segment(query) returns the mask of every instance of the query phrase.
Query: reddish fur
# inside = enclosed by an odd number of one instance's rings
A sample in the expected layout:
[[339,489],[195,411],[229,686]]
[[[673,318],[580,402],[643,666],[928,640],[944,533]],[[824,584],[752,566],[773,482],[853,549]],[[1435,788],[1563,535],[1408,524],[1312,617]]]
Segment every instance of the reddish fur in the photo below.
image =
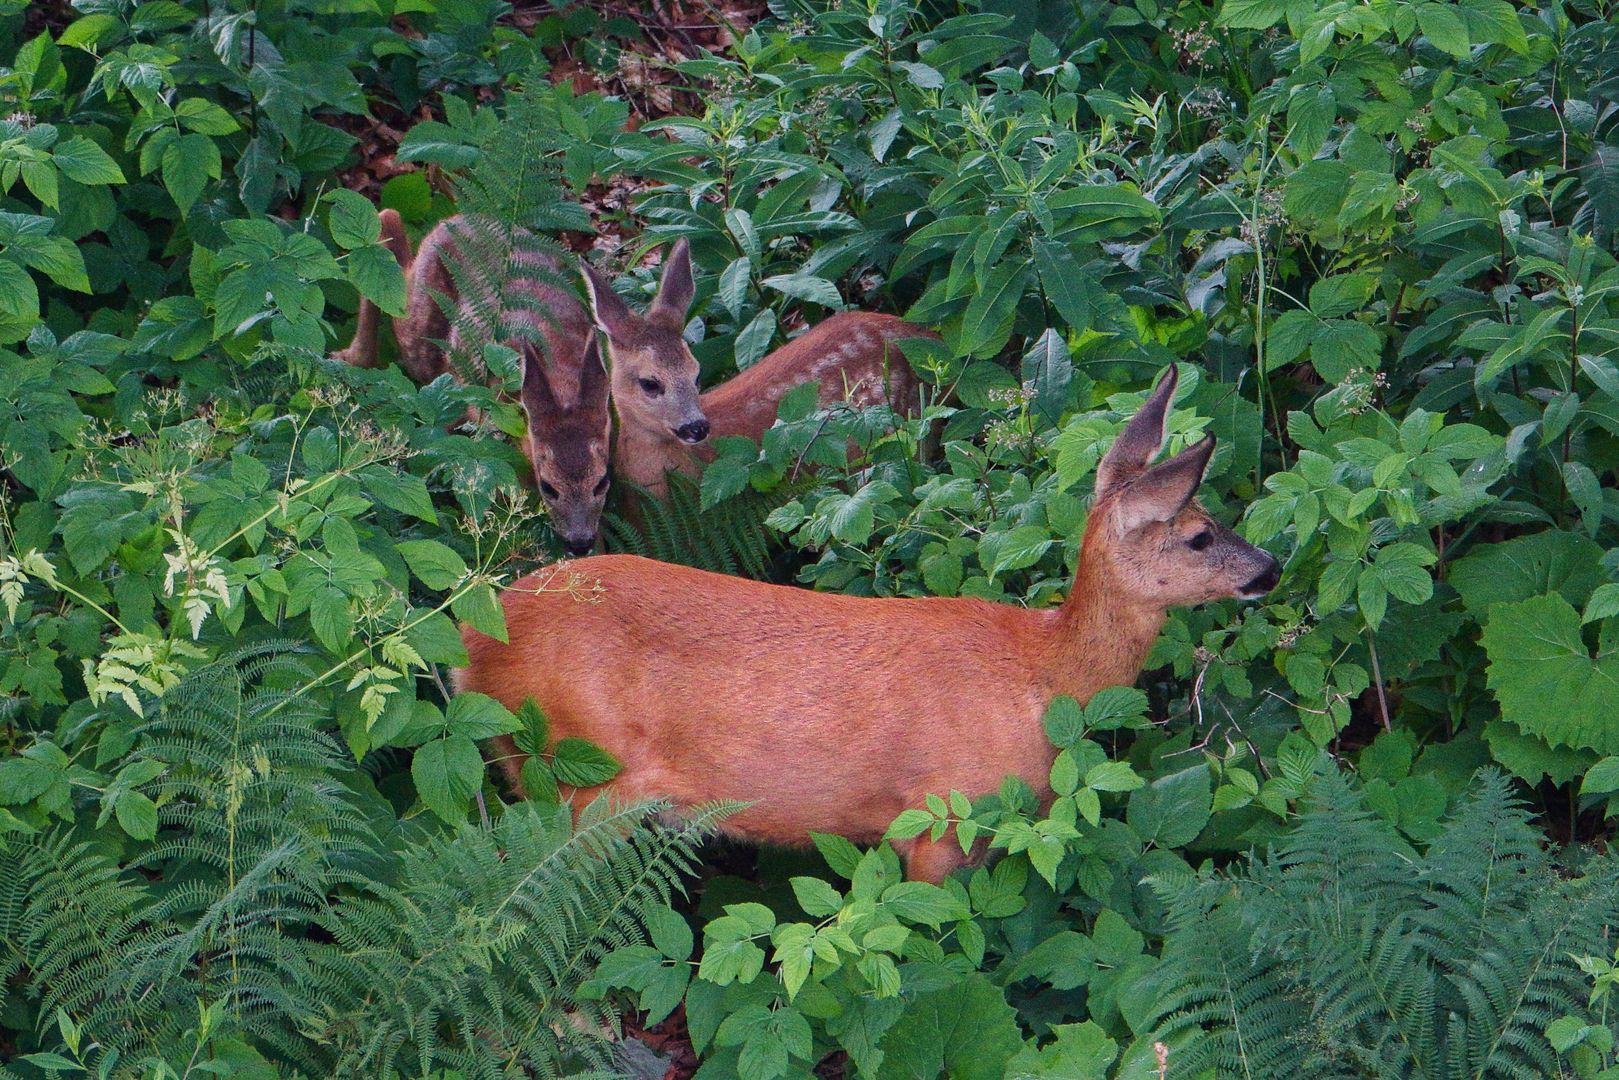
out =
[[[611,751],[625,766],[609,786],[621,799],[667,796],[679,807],[728,798],[755,803],[726,821],[727,831],[749,840],[801,845],[814,830],[875,842],[899,811],[954,789],[973,797],[995,790],[1005,774],[1016,774],[1045,795],[1053,750],[1041,729],[1042,712],[1056,694],[1085,701],[1100,688],[1133,682],[1172,605],[1265,592],[1276,583],[1277,562],[1209,519],[1192,498],[1213,447],[1209,439],[1152,468],[1176,382],[1171,374],[1109,450],[1071,594],[1058,610],[1034,610],[964,598],[860,598],[759,583],[628,556],[603,556],[543,570],[514,584],[504,597],[509,644],[463,628],[470,664],[454,674],[456,690],[486,692],[514,710],[532,696],[550,717],[552,737],[586,737]],[[905,845],[910,875],[937,881],[964,861],[954,838]],[[505,739],[500,762],[515,784],[522,760]]]
[[[801,845],[813,829],[874,843],[901,809],[922,805],[925,794],[961,790],[974,797],[994,790],[1009,773],[1044,791],[1053,753],[1039,722],[1049,698],[1066,692],[1083,701],[1102,687],[1132,682],[1164,619],[1164,612],[1103,602],[1106,554],[1089,541],[1073,595],[1061,609],[1036,611],[972,599],[871,599],[774,586],[628,556],[602,556],[570,564],[570,569],[604,586],[599,603],[581,602],[565,591],[543,591],[555,569],[520,580],[504,597],[510,645],[465,630],[471,664],[456,676],[456,689],[486,692],[514,710],[530,695],[548,712],[553,737],[587,737],[613,753],[626,767],[612,785],[618,798],[669,797],[679,806],[720,799],[759,800],[727,821],[727,831],[753,841]],[[928,866],[954,867],[947,850],[912,862],[913,876],[941,877]],[[503,762],[513,778],[522,761],[514,755]]]
[[[861,406],[886,404],[905,415],[919,410],[919,384],[898,343],[904,339],[937,335],[892,315],[864,312],[845,312],[824,320],[729,380],[700,395],[699,406],[711,425],[710,438],[737,434],[759,441],[775,421],[780,401],[790,390],[807,382],[819,381],[822,407],[845,401]],[[690,446],[673,437],[665,424],[638,424],[622,413],[615,443],[614,473],[660,496],[666,492],[665,471],[673,469],[695,475],[713,454],[708,445]]]
[[[447,318],[439,297],[456,298],[458,283],[444,259],[456,257],[456,232],[466,227],[458,216],[446,219],[429,232],[413,254],[400,216],[394,209],[380,210],[381,239],[405,272],[407,301],[404,315],[393,320],[402,366],[416,382],[424,384],[452,370],[444,343],[454,352],[463,347],[463,328]],[[550,256],[519,251],[511,256],[516,277],[505,286],[536,298],[551,312],[552,320],[540,320],[524,309],[507,310],[506,318],[531,325],[544,341],[549,380],[561,404],[570,405],[577,395],[580,363],[592,324],[588,313],[572,292],[546,280],[520,276],[525,269],[542,270],[558,276],[566,272],[562,263]],[[380,311],[368,300],[360,301],[355,338],[338,356],[355,366],[372,367],[377,364]],[[492,292],[498,283],[487,278],[484,267],[463,267],[461,281]],[[467,326],[485,339],[496,340],[497,326]]]
[[[561,261],[519,243],[495,266],[456,257],[472,226],[460,216],[445,219],[429,232],[413,255],[401,218],[394,209],[380,211],[381,239],[404,269],[407,289],[404,315],[393,320],[401,368],[423,385],[454,369],[449,356],[465,357],[475,363],[484,341],[507,341],[522,352],[525,377],[521,397],[528,423],[520,446],[532,469],[522,477],[530,487],[550,485],[552,494],[542,495],[559,536],[568,544],[593,545],[603,498],[594,488],[608,470],[610,415],[605,378],[590,342],[594,334],[591,317],[575,295],[554,280],[564,272]],[[377,363],[380,311],[368,300],[361,301],[353,343],[336,356],[356,366],[373,367]],[[488,307],[463,302],[462,289],[490,302]],[[445,311],[445,300],[461,306],[453,321]],[[501,318],[489,318],[489,308],[504,308]],[[477,422],[476,411],[469,409],[463,422]],[[541,348],[520,327],[537,334]],[[587,362],[593,377],[583,377]],[[483,248],[505,247],[492,241]]]

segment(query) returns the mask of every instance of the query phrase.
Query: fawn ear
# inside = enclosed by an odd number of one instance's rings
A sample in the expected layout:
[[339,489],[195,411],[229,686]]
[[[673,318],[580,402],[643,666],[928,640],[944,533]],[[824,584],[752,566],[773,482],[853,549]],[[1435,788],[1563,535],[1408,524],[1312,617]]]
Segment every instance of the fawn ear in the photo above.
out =
[[579,263],[584,279],[595,323],[610,339],[628,337],[636,318],[605,276],[587,261],[582,258]]
[[560,411],[545,368],[546,361],[538,348],[531,346],[524,348],[522,355],[522,375],[521,402],[528,416],[530,429],[544,427],[554,422]]
[[1172,458],[1148,470],[1129,483],[1119,498],[1115,522],[1121,534],[1150,522],[1170,520],[1192,500],[1201,482],[1215,447],[1215,437],[1211,434]]
[[1129,482],[1144,472],[1162,447],[1166,417],[1178,382],[1178,369],[1172,364],[1151,395],[1127,424],[1099,465],[1096,486],[1097,495],[1102,496]]
[[574,408],[576,412],[592,414],[608,412],[609,403],[610,382],[607,371],[603,363],[596,333],[592,330],[586,337],[581,360],[578,397]]
[[694,298],[695,289],[689,242],[684,236],[674,244],[665,259],[658,291],[652,305],[653,313],[684,324],[685,316]]

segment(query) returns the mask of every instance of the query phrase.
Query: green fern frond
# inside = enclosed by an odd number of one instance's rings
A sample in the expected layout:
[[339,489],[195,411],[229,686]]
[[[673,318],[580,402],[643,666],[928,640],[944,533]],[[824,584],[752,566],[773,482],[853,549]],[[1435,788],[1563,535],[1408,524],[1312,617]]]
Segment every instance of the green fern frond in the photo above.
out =
[[466,825],[452,837],[427,841],[404,854],[401,882],[336,907],[321,923],[335,944],[316,959],[315,972],[324,1018],[315,1040],[334,1049],[329,1065],[338,1074],[368,1074],[405,1059],[424,1073],[443,1066],[486,1076],[520,1065],[545,1076],[560,1075],[559,1063],[577,1057],[576,1067],[606,1068],[605,1047],[594,1033],[617,1022],[608,1005],[578,1000],[574,992],[609,950],[642,941],[641,916],[652,904],[666,902],[696,865],[698,847],[728,808],[702,810],[677,828],[648,827],[659,804],[611,806],[603,798],[581,810],[575,827],[567,807],[513,806],[490,831]]
[[1559,1061],[1544,1031],[1553,1020],[1569,1015],[1602,1025],[1587,1004],[1591,985],[1572,957],[1612,951],[1608,931],[1619,918],[1619,862],[1605,856],[1576,878],[1563,874],[1537,840],[1527,813],[1498,774],[1486,772],[1423,854],[1413,851],[1340,774],[1318,780],[1313,802],[1269,853],[1241,873],[1157,884],[1171,915],[1158,984],[1161,1037],[1180,1042],[1176,1060],[1187,1070],[1213,1066],[1222,1077],[1345,1076],[1434,1080],[1502,1080],[1559,1075]]
[[1175,1048],[1176,1069],[1192,1076],[1214,1067],[1220,1075],[1256,1080],[1298,1075],[1298,1062],[1310,1052],[1304,1034],[1309,1019],[1302,1000],[1290,993],[1280,961],[1273,955],[1253,949],[1252,930],[1239,905],[1227,902],[1232,896],[1232,883],[1210,875],[1184,881],[1152,883],[1168,906],[1171,931],[1154,982],[1160,989],[1158,1008],[1163,1019],[1158,1037]]
[[727,574],[765,580],[772,579],[772,534],[763,521],[781,504],[809,487],[808,482],[785,484],[769,492],[744,491],[705,510],[701,506],[700,482],[682,474],[669,472],[667,497],[660,501],[638,486],[620,481],[614,486],[622,505],[633,505],[635,512],[604,513],[601,530],[607,549]]
[[467,384],[483,384],[490,375],[482,351],[482,343],[528,341],[544,350],[545,340],[540,328],[554,323],[554,313],[524,280],[570,293],[578,289],[571,256],[547,234],[560,229],[591,230],[588,214],[576,203],[563,199],[562,161],[570,146],[550,82],[541,69],[535,67],[508,88],[501,124],[480,144],[477,162],[453,181],[460,219],[455,257],[444,260],[457,296],[438,295],[435,299],[465,346],[449,355],[452,368]]

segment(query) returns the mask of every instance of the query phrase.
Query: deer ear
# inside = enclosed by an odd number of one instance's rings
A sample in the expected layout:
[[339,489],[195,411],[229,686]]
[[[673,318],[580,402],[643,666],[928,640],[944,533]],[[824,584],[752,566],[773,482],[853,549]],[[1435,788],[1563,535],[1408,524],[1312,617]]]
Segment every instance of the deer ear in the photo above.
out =
[[554,421],[560,411],[545,369],[545,360],[536,347],[524,348],[522,356],[522,372],[521,401],[528,416],[530,428],[542,427]]
[[1125,533],[1150,522],[1170,520],[1190,502],[1196,493],[1215,447],[1215,437],[1211,434],[1172,458],[1146,471],[1130,482],[1120,497],[1115,521],[1120,532]]
[[1172,364],[1151,395],[1127,424],[1099,465],[1096,487],[1097,495],[1103,495],[1135,478],[1145,471],[1163,446],[1165,421],[1178,383],[1178,369]]
[[658,292],[652,306],[655,312],[683,323],[687,312],[694,298],[695,289],[689,242],[686,238],[680,238],[672,247],[665,259]]
[[606,413],[609,405],[610,382],[607,371],[602,361],[597,334],[593,331],[587,335],[580,364],[579,388],[575,411],[593,413],[597,412]]
[[583,275],[595,323],[611,339],[628,337],[635,318],[625,301],[619,296],[605,276],[587,261],[581,259],[579,264]]

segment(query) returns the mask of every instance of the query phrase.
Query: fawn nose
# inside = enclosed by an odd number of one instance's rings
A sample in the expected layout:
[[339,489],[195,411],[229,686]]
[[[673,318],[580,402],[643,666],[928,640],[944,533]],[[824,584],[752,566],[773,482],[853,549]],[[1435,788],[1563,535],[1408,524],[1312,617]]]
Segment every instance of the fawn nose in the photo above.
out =
[[1249,598],[1256,598],[1264,595],[1271,591],[1279,583],[1281,568],[1279,562],[1267,554],[1267,567],[1239,589],[1242,596]]
[[571,536],[563,537],[563,545],[567,554],[572,557],[582,557],[592,553],[596,543],[596,538],[594,534],[583,537]]
[[710,432],[710,422],[704,419],[689,422],[677,428],[675,432],[678,438],[687,443],[698,443],[707,438]]

